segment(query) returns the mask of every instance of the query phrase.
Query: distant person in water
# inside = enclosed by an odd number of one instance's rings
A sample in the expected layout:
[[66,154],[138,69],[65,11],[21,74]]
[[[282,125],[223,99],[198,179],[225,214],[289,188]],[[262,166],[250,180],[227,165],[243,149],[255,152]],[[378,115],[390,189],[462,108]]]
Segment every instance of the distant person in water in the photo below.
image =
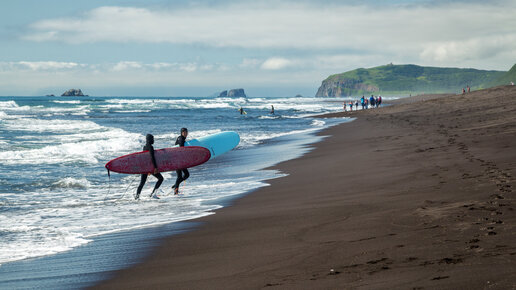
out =
[[[159,172],[154,153],[154,149],[152,145],[154,142],[154,138],[152,134],[147,134],[146,137],[146,143],[144,147],[143,148],[144,151],[149,151],[154,168],[152,175],[156,177],[158,180],[150,196],[157,199],[159,198],[156,194],[157,189],[159,188],[162,183],[164,179],[162,175]],[[135,199],[138,200],[143,187],[146,182],[147,178],[150,173],[148,174],[142,174],[141,176],[141,180],[136,192]]]
[[239,111],[241,115],[242,115],[246,114],[245,110],[241,107],[240,107]]
[[275,114],[274,106],[272,104],[271,106],[271,110],[270,114]]
[[[179,192],[179,186],[181,182],[185,181],[189,177],[189,173],[187,169],[185,168],[186,169],[182,169],[176,170],[177,177],[176,182],[172,187],[174,189],[174,193],[176,196]],[[177,137],[175,144],[175,145],[179,145],[180,147],[184,147],[185,142],[188,135],[188,131],[187,128],[182,128],[180,134],[181,132],[181,135]]]

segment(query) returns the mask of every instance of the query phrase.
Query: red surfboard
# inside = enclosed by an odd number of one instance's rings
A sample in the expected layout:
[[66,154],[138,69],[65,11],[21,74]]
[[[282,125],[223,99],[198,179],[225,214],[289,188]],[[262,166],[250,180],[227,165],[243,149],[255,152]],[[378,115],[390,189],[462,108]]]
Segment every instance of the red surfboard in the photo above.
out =
[[[203,147],[195,146],[190,146],[186,147],[180,147],[159,149],[154,151],[157,165],[160,172],[171,171],[193,167],[204,163],[210,159],[211,154],[209,150]],[[154,168],[149,151],[143,151],[122,156],[108,162],[105,166],[109,171],[128,174],[145,174],[154,172]]]

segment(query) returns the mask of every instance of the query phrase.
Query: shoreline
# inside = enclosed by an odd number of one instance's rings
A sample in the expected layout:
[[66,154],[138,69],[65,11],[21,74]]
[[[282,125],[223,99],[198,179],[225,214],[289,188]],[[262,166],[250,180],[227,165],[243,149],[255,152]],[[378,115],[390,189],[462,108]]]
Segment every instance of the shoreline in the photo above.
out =
[[[9,262],[0,265],[0,285],[16,288],[21,287],[39,287],[43,285],[48,288],[54,288],[58,285],[68,285],[68,287],[89,287],[109,278],[112,272],[129,267],[142,261],[162,240],[184,232],[195,230],[200,224],[197,218],[147,227],[118,231],[111,233],[90,237],[91,242],[60,253]],[[266,181],[282,177],[282,173],[267,169],[273,163],[283,160],[295,159],[309,151],[312,143],[317,142],[322,138],[315,135],[320,129],[315,128],[312,130],[308,129],[295,133],[273,138],[271,142],[266,142],[263,146],[259,146],[233,154],[233,159],[243,158],[247,155],[261,155],[268,154],[279,157],[275,161],[263,160],[253,164],[249,164],[241,170],[256,172],[256,182],[261,183],[256,188],[234,195],[228,196],[211,201],[205,201],[205,205],[218,205],[222,207],[231,206],[234,200],[242,197],[262,187],[267,186]],[[120,260],[115,259],[117,254],[125,256]],[[66,265],[76,265],[70,270]],[[34,269],[42,268],[35,274]],[[330,122],[329,126],[333,126],[335,122]],[[92,273],[91,269],[96,269]],[[77,279],[77,275],[82,276]]]
[[512,191],[515,171],[514,130],[515,89],[509,86],[468,93],[466,103],[458,94],[414,102],[411,98],[397,105],[361,112],[332,114],[336,116],[360,117],[354,121],[324,130],[320,134],[331,135],[302,157],[281,163],[273,167],[290,176],[267,181],[271,186],[259,189],[234,201],[233,205],[219,210],[213,215],[195,220],[206,224],[194,231],[168,238],[141,264],[117,272],[114,278],[94,287],[104,289],[169,286],[175,288],[258,288],[275,286],[279,288],[386,287],[435,287],[454,288],[467,286],[509,288],[515,286],[516,254],[514,226],[516,222]]

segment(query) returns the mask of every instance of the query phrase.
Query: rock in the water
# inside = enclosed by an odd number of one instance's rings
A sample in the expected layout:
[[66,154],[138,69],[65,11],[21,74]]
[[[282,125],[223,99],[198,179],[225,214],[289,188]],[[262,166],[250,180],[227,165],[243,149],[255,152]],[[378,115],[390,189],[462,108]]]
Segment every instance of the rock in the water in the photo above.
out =
[[84,95],[80,89],[70,89],[68,90],[61,95],[62,96],[84,96]]
[[297,98],[301,98],[304,97],[300,94],[298,94],[294,97]]
[[228,93],[228,92],[229,91],[225,90],[221,92],[218,97],[227,97]]
[[240,97],[247,98],[246,93],[245,95],[244,89],[240,88],[238,89],[232,89],[228,91],[226,90],[220,93],[218,97]]

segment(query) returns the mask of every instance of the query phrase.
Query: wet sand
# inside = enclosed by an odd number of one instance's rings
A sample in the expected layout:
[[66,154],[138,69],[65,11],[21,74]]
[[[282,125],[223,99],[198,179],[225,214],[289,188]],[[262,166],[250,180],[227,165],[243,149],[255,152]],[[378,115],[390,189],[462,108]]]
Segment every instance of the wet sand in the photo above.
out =
[[505,289],[516,287],[516,181],[516,86],[506,86],[460,95],[419,96],[398,101],[394,105],[373,110],[335,114],[329,117],[350,116],[358,119],[325,130],[320,134],[330,136],[316,145],[315,149],[301,158],[285,162],[275,167],[290,176],[270,181],[271,186],[254,191],[213,215],[195,221],[204,223],[197,230],[174,236],[164,241],[145,262],[129,269],[118,271],[114,278],[95,287],[102,289],[150,288],[185,289],[266,289],[427,288],[484,288]]

